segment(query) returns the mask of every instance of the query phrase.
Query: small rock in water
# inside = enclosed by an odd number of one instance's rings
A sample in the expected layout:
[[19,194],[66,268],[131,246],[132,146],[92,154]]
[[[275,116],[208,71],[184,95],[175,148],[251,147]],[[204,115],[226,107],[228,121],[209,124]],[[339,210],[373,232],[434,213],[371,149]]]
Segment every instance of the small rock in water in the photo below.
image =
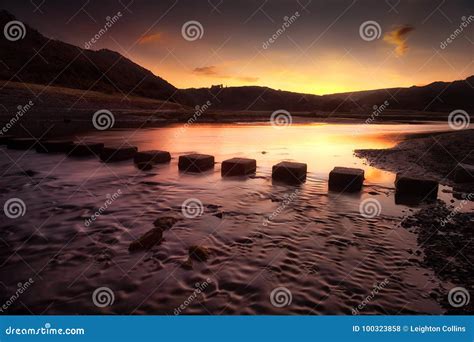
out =
[[138,163],[136,163],[134,164],[138,167],[137,168],[143,171],[151,170],[153,167],[152,163],[150,162],[142,162]]
[[160,228],[153,228],[138,239],[130,243],[129,247],[129,251],[133,252],[136,251],[143,250],[147,250],[151,248],[156,244],[161,242],[163,238],[162,236],[163,230]]
[[219,212],[217,213],[212,215],[221,219],[223,218],[223,213],[221,212]]
[[192,269],[193,265],[192,259],[190,258],[187,259],[187,260],[181,263],[181,267],[188,270]]
[[179,221],[179,219],[174,217],[168,216],[164,216],[166,217],[160,217],[155,220],[153,224],[154,224],[154,226],[164,231],[172,227],[175,223]]
[[206,247],[194,245],[194,246],[189,247],[188,252],[190,258],[195,260],[198,261],[205,261],[209,258],[210,254],[209,250]]

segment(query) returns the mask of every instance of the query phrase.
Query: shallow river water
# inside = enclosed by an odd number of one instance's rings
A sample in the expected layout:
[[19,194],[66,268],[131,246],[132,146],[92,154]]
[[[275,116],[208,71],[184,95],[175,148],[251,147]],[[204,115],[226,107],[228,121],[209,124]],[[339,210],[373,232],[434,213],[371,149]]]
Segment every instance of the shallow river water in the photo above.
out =
[[[139,171],[131,161],[105,164],[94,158],[77,159],[60,154],[50,156],[32,151],[13,151],[0,146],[1,204],[14,197],[25,202],[25,214],[17,218],[2,217],[0,225],[0,279],[4,313],[91,314],[109,313],[128,314],[353,314],[356,307],[359,314],[443,313],[442,309],[431,295],[442,286],[432,272],[418,264],[423,255],[416,242],[416,236],[399,226],[400,220],[417,208],[394,204],[394,175],[365,165],[364,161],[353,156],[353,150],[361,148],[385,148],[395,145],[407,133],[448,130],[445,124],[409,125],[297,124],[280,129],[267,125],[246,124],[196,125],[184,129],[179,125],[153,129],[91,132],[77,139],[104,142],[108,145],[135,145],[141,150],[158,149],[170,151],[173,158],[169,164],[156,165],[151,171]],[[365,170],[365,185],[360,194],[343,194],[327,192],[328,173],[335,166],[359,167]],[[129,253],[129,243],[151,229],[156,218],[164,214],[177,216],[181,220],[164,233],[164,241],[147,252]],[[270,167],[283,159],[308,163],[308,179],[303,185],[295,186],[272,183]],[[220,178],[220,162],[231,157],[249,157],[257,160],[257,174],[249,178]],[[177,167],[178,156],[190,152],[213,154],[217,162],[214,170],[199,174],[181,173]],[[206,262],[193,261],[192,267],[184,267],[191,244],[209,248],[210,256]],[[380,204],[380,214],[372,219],[361,215],[359,206],[366,198],[375,198]],[[188,218],[182,214],[182,203],[190,199],[202,202],[202,215]],[[107,208],[89,225],[83,223],[110,199]],[[452,199],[446,187],[440,187],[439,197],[447,201]],[[97,292],[106,287],[104,306],[97,302]]]

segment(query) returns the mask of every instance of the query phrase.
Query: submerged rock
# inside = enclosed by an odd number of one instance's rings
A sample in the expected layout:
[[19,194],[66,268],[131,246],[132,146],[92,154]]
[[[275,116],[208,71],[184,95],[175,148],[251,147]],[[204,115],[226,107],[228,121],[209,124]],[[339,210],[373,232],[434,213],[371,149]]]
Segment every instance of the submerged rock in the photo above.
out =
[[291,184],[304,182],[306,179],[307,168],[307,164],[303,163],[291,162],[280,162],[272,167],[272,178],[275,180],[280,181]]
[[70,153],[70,155],[75,156],[88,156],[95,155],[99,156],[101,152],[104,147],[104,143],[77,143],[72,146]]
[[189,247],[188,251],[189,257],[189,258],[194,260],[203,262],[207,260],[210,256],[210,252],[208,248],[201,246],[196,245]]
[[73,142],[69,140],[46,140],[48,141],[43,141],[40,143],[36,145],[36,151],[39,153],[69,153],[73,146]]
[[459,163],[456,168],[455,170],[455,174],[454,179],[456,183],[465,183],[474,182],[474,165],[465,164]]
[[153,168],[153,164],[150,162],[141,162],[139,163],[135,163],[136,167],[141,170],[144,171],[151,170]]
[[138,164],[139,163],[151,163],[149,164],[158,163],[165,163],[170,161],[171,160],[171,156],[169,152],[165,151],[156,150],[153,150],[149,151],[145,151],[137,152],[135,156],[134,157],[134,162]]
[[163,230],[160,228],[153,228],[138,239],[130,243],[129,247],[129,251],[134,252],[134,251],[147,250],[151,248],[155,245],[162,242],[163,236]]
[[155,227],[162,229],[163,231],[169,229],[176,223],[180,220],[179,219],[175,217],[169,216],[163,216],[165,217],[160,217],[156,219],[153,223]]
[[101,152],[100,157],[102,161],[107,162],[121,161],[133,158],[137,152],[137,147],[104,147]]

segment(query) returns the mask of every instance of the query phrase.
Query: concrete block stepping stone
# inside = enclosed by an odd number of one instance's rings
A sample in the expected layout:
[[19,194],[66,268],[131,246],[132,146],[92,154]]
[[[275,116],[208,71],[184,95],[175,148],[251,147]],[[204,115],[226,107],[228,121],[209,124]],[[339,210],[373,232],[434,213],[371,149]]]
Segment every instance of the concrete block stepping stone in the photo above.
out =
[[41,143],[36,145],[36,151],[40,153],[68,153],[71,149],[73,145],[73,142],[68,140],[48,140],[46,141],[42,141]]
[[15,138],[7,141],[7,148],[9,149],[26,150],[34,148],[37,143],[36,139],[30,138]]
[[70,153],[71,156],[90,156],[94,155],[99,156],[102,151],[104,147],[104,143],[96,143],[93,142],[89,143],[77,143],[72,146]]
[[256,170],[256,160],[252,159],[244,158],[234,158],[223,161],[221,167],[221,176],[242,176],[254,173]]
[[7,144],[9,140],[13,139],[14,137],[10,135],[0,135],[0,145],[5,145]]
[[281,181],[286,183],[295,184],[304,182],[306,179],[307,168],[307,164],[303,163],[291,162],[280,162],[272,167],[272,177],[274,180]]
[[363,184],[364,178],[364,170],[355,168],[336,167],[329,173],[329,189],[331,190],[347,192],[356,192],[361,190]]
[[101,160],[105,162],[110,162],[121,161],[133,158],[137,152],[138,151],[137,147],[104,147],[101,152],[100,157]]
[[430,179],[426,179],[418,178],[397,174],[396,181],[395,179],[396,194],[399,198],[408,197],[415,197],[423,199],[436,199],[438,191],[438,182]]
[[202,154],[191,154],[189,155],[184,155],[179,157],[179,162],[178,164],[179,170],[193,172],[202,172],[214,168],[214,156]]
[[134,162],[138,164],[139,163],[151,163],[149,164],[158,163],[165,163],[170,161],[171,159],[170,153],[166,151],[155,150],[152,150],[148,151],[141,151],[136,153],[134,157]]
[[455,171],[455,175],[454,179],[456,183],[467,183],[474,182],[474,165],[464,164],[459,163]]

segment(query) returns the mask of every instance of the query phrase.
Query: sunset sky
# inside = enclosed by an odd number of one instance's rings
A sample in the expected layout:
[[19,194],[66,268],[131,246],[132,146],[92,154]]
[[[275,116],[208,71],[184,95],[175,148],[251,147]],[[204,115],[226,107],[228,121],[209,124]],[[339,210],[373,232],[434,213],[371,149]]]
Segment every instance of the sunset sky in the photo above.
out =
[[[470,0],[461,1],[389,0],[368,1],[338,0],[331,1],[301,0],[296,1],[284,0],[211,0],[193,1],[175,0],[147,1],[143,0],[77,1],[72,2],[58,1],[37,1],[21,0],[2,5],[21,20],[50,37],[83,47],[106,23],[106,16],[113,16],[120,11],[122,16],[90,49],[107,48],[121,53],[179,88],[208,87],[214,84],[223,84],[229,86],[256,85],[291,91],[319,94],[425,84],[435,81],[448,81],[465,78],[474,74],[474,16],[458,36],[442,50],[440,46],[462,23],[474,14],[474,2]],[[190,20],[198,21],[203,27],[202,37],[193,41],[183,39],[182,25]],[[364,40],[359,33],[360,25],[367,21],[375,21],[381,29],[379,37],[372,40]],[[282,28],[286,17],[293,17],[291,24],[279,36],[276,31]],[[275,33],[278,38],[272,43],[267,42]]]

